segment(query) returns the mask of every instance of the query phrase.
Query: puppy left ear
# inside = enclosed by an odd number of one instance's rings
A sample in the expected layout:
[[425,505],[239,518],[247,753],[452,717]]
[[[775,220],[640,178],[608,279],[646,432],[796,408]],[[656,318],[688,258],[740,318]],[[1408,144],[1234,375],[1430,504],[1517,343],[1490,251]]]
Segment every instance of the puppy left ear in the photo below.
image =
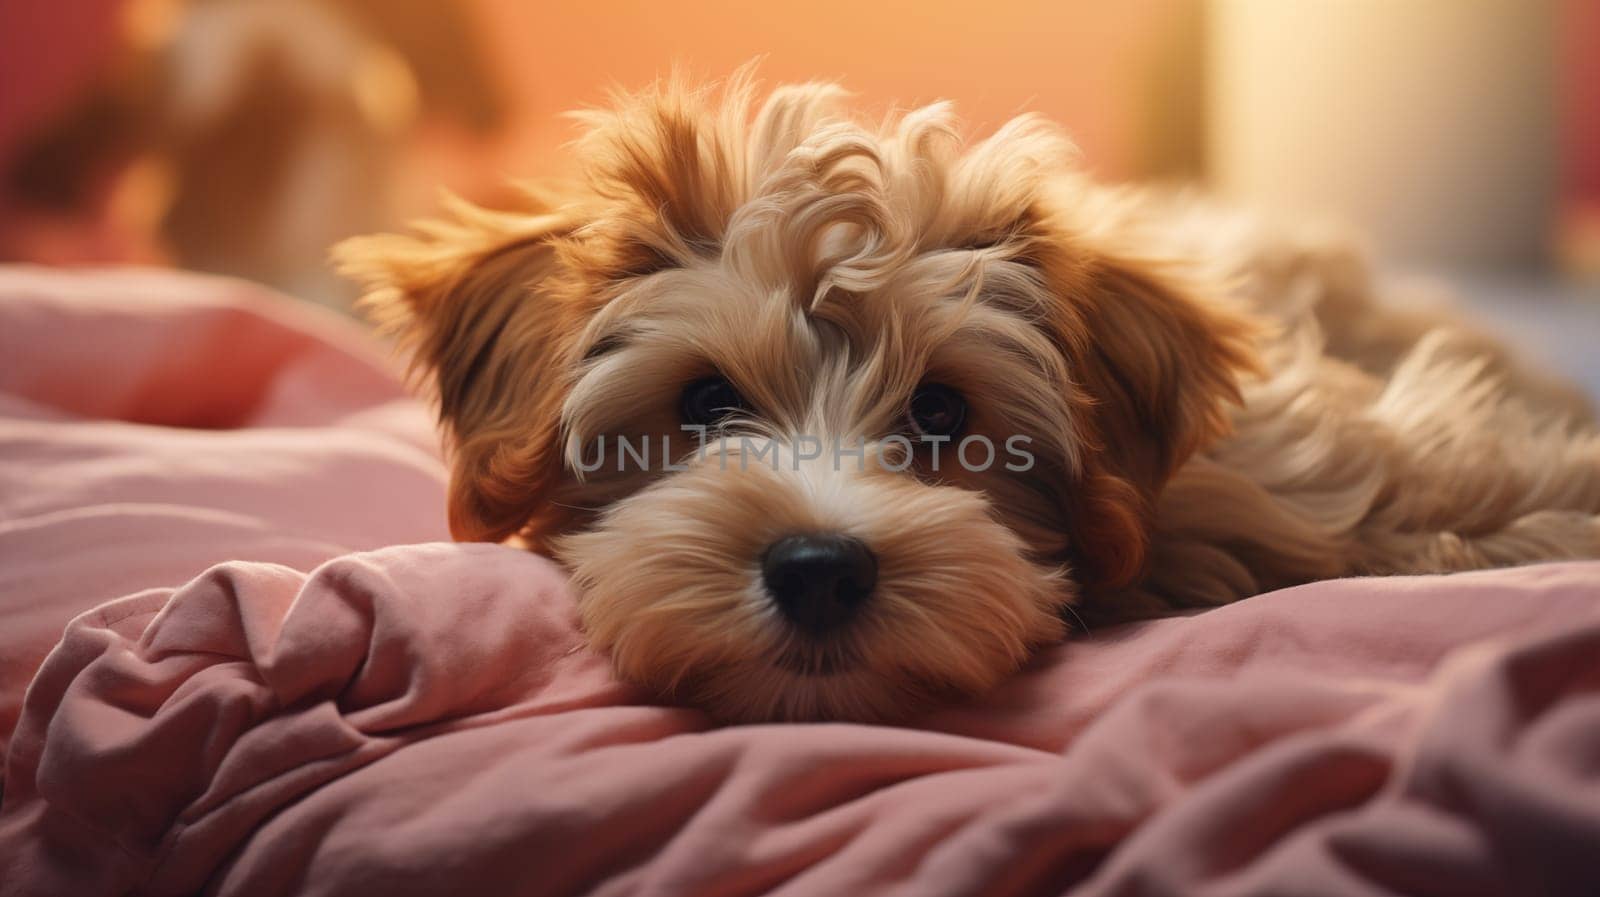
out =
[[1072,516],[1078,523],[1074,537],[1080,576],[1099,585],[1118,587],[1131,583],[1142,572],[1153,504],[1169,478],[1197,451],[1229,430],[1228,404],[1240,402],[1240,377],[1261,370],[1254,346],[1260,325],[1214,292],[1152,262],[1097,251],[1090,256],[1056,260],[1055,271],[1046,270],[1059,294],[1057,332],[1075,377],[1086,398],[1088,450]]
[[1254,343],[1260,325],[1201,286],[1145,262],[1102,256],[1091,263],[1089,288],[1080,301],[1084,338],[1078,355],[1084,384],[1095,403],[1098,434],[1117,467],[1142,489],[1153,494],[1196,451],[1229,430],[1227,407],[1240,401],[1239,377],[1261,370]]

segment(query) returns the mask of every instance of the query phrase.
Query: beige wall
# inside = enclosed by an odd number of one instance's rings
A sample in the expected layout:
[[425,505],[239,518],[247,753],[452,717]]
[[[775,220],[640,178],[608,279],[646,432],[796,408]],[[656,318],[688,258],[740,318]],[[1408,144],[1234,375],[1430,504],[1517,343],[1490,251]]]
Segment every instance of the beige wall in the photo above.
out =
[[1209,13],[1210,109],[1208,158],[1213,183],[1220,191],[1255,206],[1340,219],[1361,228],[1392,262],[1478,267],[1532,267],[1547,257],[1555,214],[1556,160],[1554,2],[1546,0],[1213,0]]

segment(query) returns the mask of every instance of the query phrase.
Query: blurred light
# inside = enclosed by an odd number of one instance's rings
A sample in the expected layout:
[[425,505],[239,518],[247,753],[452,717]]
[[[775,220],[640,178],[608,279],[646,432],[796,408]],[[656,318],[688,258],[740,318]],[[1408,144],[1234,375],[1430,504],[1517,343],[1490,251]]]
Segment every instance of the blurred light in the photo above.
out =
[[1220,191],[1245,203],[1295,216],[1332,216],[1355,225],[1395,260],[1480,267],[1533,267],[1548,261],[1552,246],[1557,168],[1553,51],[1555,10],[1548,0],[1371,0],[1212,0],[1209,57],[1212,82],[1208,156],[1213,182]]

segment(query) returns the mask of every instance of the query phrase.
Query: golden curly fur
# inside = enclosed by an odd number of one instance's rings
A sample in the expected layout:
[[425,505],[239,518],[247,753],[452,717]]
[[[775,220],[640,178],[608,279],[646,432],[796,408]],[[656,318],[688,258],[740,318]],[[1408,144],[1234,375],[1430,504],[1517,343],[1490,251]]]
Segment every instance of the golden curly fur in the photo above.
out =
[[[1067,615],[1108,620],[1234,600],[1273,587],[1350,574],[1457,570],[1600,553],[1600,441],[1578,399],[1453,322],[1382,310],[1360,259],[1334,242],[1271,229],[1204,204],[1093,185],[1074,170],[1070,144],[1044,121],[1023,116],[976,143],[964,142],[945,103],[870,122],[847,111],[844,92],[826,83],[781,87],[760,102],[748,76],[714,92],[672,81],[581,115],[586,182],[531,195],[523,212],[491,212],[455,202],[449,220],[421,225],[418,235],[357,238],[336,251],[381,321],[404,336],[435,387],[453,458],[451,529],[460,540],[514,540],[570,566],[586,631],[626,678],[700,704],[726,719],[892,717],[944,692],[979,692],[1015,671],[1036,647],[1064,637]],[[761,552],[787,533],[844,532],[872,547],[879,573],[868,605],[845,632],[820,640],[798,632],[774,609],[761,575]],[[967,400],[967,433],[1027,439],[1035,462],[1026,469],[933,467],[923,444],[895,468],[815,457],[800,449],[801,435],[858,444],[875,460],[893,456],[911,393],[926,382],[952,385]],[[728,378],[749,404],[695,451],[681,442],[679,401],[685,386],[712,373]],[[609,463],[604,435],[680,441],[671,466]]]

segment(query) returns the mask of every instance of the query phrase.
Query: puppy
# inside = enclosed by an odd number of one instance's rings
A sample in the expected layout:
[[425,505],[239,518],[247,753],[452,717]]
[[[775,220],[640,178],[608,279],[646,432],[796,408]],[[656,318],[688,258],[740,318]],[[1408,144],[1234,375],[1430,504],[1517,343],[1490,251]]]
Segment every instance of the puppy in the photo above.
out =
[[761,101],[742,76],[718,93],[671,82],[580,115],[584,183],[529,197],[525,211],[499,212],[453,203],[450,219],[421,225],[419,235],[361,237],[336,249],[342,268],[365,284],[367,307],[407,341],[434,388],[453,457],[449,523],[459,540],[516,541],[571,568],[586,634],[626,678],[730,720],[895,718],[937,697],[987,690],[1068,631],[1068,620],[1113,620],[1223,603],[1277,587],[1343,575],[1451,571],[1600,554],[1600,440],[1575,392],[1521,368],[1491,341],[1445,319],[1382,311],[1359,258],[1333,241],[1269,228],[1195,203],[1097,187],[1073,171],[1071,145],[1044,121],[1023,116],[976,143],[964,142],[945,103],[870,124],[846,111],[840,89],[822,83],[780,88]]

